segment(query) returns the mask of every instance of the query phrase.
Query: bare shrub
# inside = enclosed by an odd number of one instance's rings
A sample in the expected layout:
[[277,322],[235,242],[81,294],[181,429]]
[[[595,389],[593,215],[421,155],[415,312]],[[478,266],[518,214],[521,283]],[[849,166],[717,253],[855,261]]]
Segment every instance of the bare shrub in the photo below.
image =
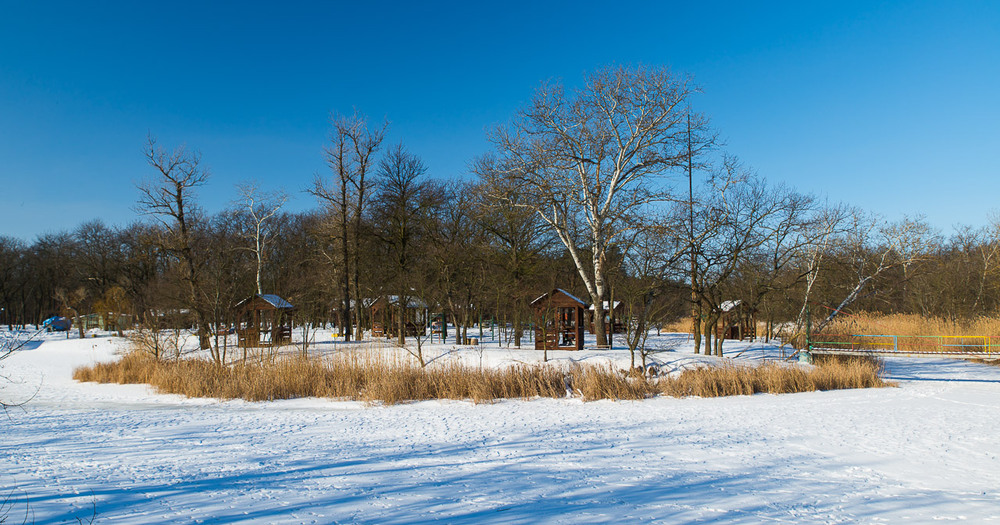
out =
[[185,352],[184,347],[187,340],[191,335],[182,329],[161,329],[140,325],[130,332],[128,336],[133,351],[149,355],[155,359],[178,358]]

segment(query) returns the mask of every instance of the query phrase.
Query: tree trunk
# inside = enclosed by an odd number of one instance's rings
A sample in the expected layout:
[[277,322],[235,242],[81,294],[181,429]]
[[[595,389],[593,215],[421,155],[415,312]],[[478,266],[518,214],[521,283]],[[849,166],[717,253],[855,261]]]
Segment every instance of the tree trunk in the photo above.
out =
[[704,355],[713,355],[713,348],[712,341],[715,336],[715,327],[717,324],[718,320],[713,312],[709,312],[706,316],[703,333],[704,339]]
[[694,354],[699,354],[702,337],[701,322],[702,310],[700,301],[693,299],[694,303],[692,309],[692,318],[694,349]]
[[[605,328],[604,317],[605,310],[604,306],[605,292],[604,266],[603,253],[603,246],[599,247],[601,252],[598,252],[598,246],[595,242],[594,265],[594,304],[594,330],[597,346],[607,346],[608,342]],[[583,322],[582,319],[577,322]]]
[[350,257],[348,245],[348,221],[347,198],[347,178],[342,176],[340,185],[341,189],[341,244],[342,260],[344,265],[342,279],[342,330],[343,340],[347,342],[351,341],[351,329],[352,331],[350,296],[350,280],[349,263]]
[[403,295],[401,292],[397,299],[397,344],[401,347],[405,346],[405,329],[407,310]]

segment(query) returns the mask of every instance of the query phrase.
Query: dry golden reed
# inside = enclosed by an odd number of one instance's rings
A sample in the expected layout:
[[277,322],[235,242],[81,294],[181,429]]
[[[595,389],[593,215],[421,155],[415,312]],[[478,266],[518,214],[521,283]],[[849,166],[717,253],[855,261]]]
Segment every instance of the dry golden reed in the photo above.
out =
[[1000,336],[1000,317],[982,317],[964,320],[953,320],[937,317],[926,317],[915,314],[876,314],[863,312],[856,314],[845,314],[837,319],[824,329],[824,333],[835,334],[889,335],[906,336]]
[[568,370],[546,365],[518,365],[506,368],[479,368],[453,363],[424,368],[401,358],[368,352],[340,354],[326,358],[285,357],[271,363],[239,364],[223,368],[202,359],[158,360],[141,353],[131,353],[116,362],[75,369],[73,379],[106,383],[149,383],[159,392],[189,396],[256,401],[308,397],[336,398],[391,404],[409,401],[433,399],[470,400],[477,403],[505,399],[559,398],[570,393],[586,400],[638,400],[659,395],[712,397],[761,393],[787,393],[823,390],[888,386],[882,379],[877,362],[861,360],[828,360],[811,369],[770,364],[757,367],[731,365],[690,370],[674,377],[649,378],[624,373],[609,367],[575,365]]
[[325,397],[389,403],[428,399],[470,399],[477,402],[506,398],[563,397],[566,390],[561,371],[553,367],[519,365],[504,369],[476,369],[456,364],[447,364],[426,369],[400,359],[373,354],[340,354],[331,358],[285,357],[266,363],[238,364],[222,368],[204,359],[157,360],[145,354],[131,353],[116,362],[79,368],[74,371],[74,380],[108,383],[149,383],[159,392],[179,394],[191,397],[209,397],[255,401],[309,397]]
[[662,332],[671,333],[691,333],[693,328],[692,320],[689,318],[681,318],[663,325],[660,329]]
[[749,367],[732,364],[727,366],[701,368],[687,371],[680,375],[659,383],[663,394],[679,397],[689,396],[714,397],[737,395],[751,395],[757,393],[789,393],[856,388],[869,388],[894,386],[882,379],[882,369],[877,361],[863,359],[833,359],[818,361],[816,366],[810,369],[776,364],[766,364],[756,367]]

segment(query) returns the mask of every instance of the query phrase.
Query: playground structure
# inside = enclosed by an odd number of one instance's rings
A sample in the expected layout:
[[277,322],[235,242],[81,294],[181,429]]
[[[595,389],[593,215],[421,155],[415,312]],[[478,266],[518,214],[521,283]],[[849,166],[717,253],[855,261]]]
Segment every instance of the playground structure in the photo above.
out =
[[[398,296],[390,295],[378,298],[370,305],[370,314],[372,322],[372,338],[378,338],[383,337],[387,338],[398,337],[399,333],[400,315],[402,318],[404,336],[414,337],[425,334],[430,315],[427,303],[417,297],[406,297],[401,302]],[[405,307],[401,307],[400,303],[405,303]]]
[[967,359],[983,359],[987,360],[1000,359],[1000,336],[924,336],[840,334],[812,334],[808,336],[807,347],[811,354],[900,356],[917,357],[943,357]]

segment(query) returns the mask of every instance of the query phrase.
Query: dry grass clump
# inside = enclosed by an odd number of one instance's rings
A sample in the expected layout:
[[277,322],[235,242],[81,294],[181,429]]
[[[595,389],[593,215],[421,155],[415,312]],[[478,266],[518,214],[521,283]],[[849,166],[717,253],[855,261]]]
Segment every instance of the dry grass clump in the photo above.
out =
[[504,369],[476,369],[456,364],[425,369],[397,358],[385,358],[378,354],[342,354],[328,359],[293,357],[278,359],[271,363],[252,363],[221,367],[203,359],[157,360],[141,353],[130,353],[117,362],[75,369],[73,379],[106,383],[148,383],[161,393],[181,394],[190,397],[208,397],[254,401],[311,397],[326,397],[386,403],[430,399],[469,399],[478,402],[507,398],[562,397],[566,391],[563,372],[552,367],[520,365]]
[[587,400],[636,400],[660,395],[713,397],[762,393],[789,393],[822,390],[889,386],[881,377],[881,367],[877,360],[821,358],[815,368],[807,369],[771,364],[755,367],[733,365],[689,370],[675,377],[648,378],[607,367],[575,365],[568,370],[546,365],[521,365],[495,369],[471,367],[454,363],[422,369],[411,361],[370,352],[340,354],[330,358],[287,357],[270,363],[239,364],[223,368],[203,359],[157,360],[143,353],[132,353],[113,363],[99,364],[74,370],[74,380],[108,383],[149,383],[159,392],[201,397],[255,401],[309,397],[337,398],[391,404],[415,400],[448,399],[488,402],[499,399],[557,398],[566,396],[568,391]]
[[894,386],[882,379],[882,368],[878,362],[861,358],[833,359],[818,361],[816,367],[809,369],[782,366],[777,364],[766,364],[756,367],[749,367],[734,365],[689,370],[678,376],[660,382],[661,393],[677,397],[693,396],[706,397],[715,397],[737,395],[751,395],[757,393],[791,393],[856,388],[869,388]]
[[651,397],[659,393],[658,380],[648,379],[640,374],[628,374],[617,371],[611,367],[587,366],[576,365],[572,368],[568,386],[586,401],[605,399],[616,400],[637,400]]
[[813,362],[817,365],[812,372],[813,380],[817,386],[817,390],[847,389],[854,388],[873,388],[889,386],[895,386],[895,383],[886,382],[882,378],[884,374],[884,361],[872,356],[815,355]]

